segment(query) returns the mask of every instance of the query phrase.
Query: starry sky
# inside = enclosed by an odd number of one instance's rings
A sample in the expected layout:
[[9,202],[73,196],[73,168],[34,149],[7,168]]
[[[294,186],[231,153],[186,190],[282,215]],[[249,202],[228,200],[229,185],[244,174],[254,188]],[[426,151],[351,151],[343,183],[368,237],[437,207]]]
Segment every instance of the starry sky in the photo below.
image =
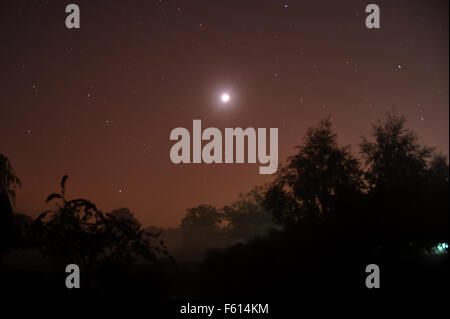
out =
[[[309,126],[330,115],[341,142],[352,145],[356,155],[361,135],[370,133],[370,124],[392,109],[406,116],[409,127],[418,133],[422,142],[436,147],[448,156],[449,146],[449,55],[448,1],[393,1],[207,0],[203,1],[189,0],[108,1],[104,0],[43,1],[1,0],[0,5],[0,152],[8,156],[23,184],[17,193],[16,211],[34,216],[50,207],[43,202],[49,194],[58,190],[60,178],[68,173],[68,196],[89,198],[105,211],[127,206],[144,225],[177,226],[188,208],[205,203],[221,206],[237,199],[237,194],[272,180],[274,176],[258,175],[259,164],[174,165],[170,160],[169,153],[172,144],[168,137],[173,128],[184,127],[192,131],[192,120],[201,118],[203,127],[279,128],[279,159],[284,160],[294,152]],[[381,29],[365,28],[365,5],[376,2],[381,8]],[[81,12],[81,28],[69,30],[65,26],[65,6],[71,3],[79,5]],[[225,107],[220,101],[220,94],[230,92],[231,100]]]

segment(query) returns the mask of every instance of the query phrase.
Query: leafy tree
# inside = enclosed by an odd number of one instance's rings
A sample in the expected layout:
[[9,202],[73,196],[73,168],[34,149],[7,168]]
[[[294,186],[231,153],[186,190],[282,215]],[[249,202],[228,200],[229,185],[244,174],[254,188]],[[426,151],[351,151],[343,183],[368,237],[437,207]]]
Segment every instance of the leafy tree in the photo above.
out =
[[205,252],[210,249],[224,246],[225,240],[224,232],[222,228],[223,218],[222,214],[214,207],[210,205],[200,205],[196,207],[188,209],[186,215],[182,220],[180,225],[182,242],[181,247],[182,252],[181,259],[188,260],[198,260],[203,258]]
[[423,177],[427,167],[427,161],[431,156],[433,149],[419,144],[417,135],[405,127],[406,120],[404,116],[398,116],[393,113],[388,113],[386,119],[377,121],[373,126],[372,130],[373,141],[364,138],[360,146],[362,155],[367,168],[365,177],[371,188],[386,191],[395,188],[402,188],[409,185],[412,182],[417,182],[417,178]]
[[431,233],[431,225],[427,231],[426,223],[431,220],[432,210],[430,194],[433,171],[437,173],[442,168],[442,160],[433,163],[430,171],[430,159],[434,148],[420,145],[416,134],[405,127],[406,119],[391,112],[387,114],[386,118],[378,121],[373,125],[371,141],[364,137],[361,146],[361,152],[365,167],[365,179],[369,187],[370,209],[379,234],[391,240],[400,236],[405,240],[427,236]]
[[[430,179],[430,183],[436,188],[444,188],[448,187],[449,177],[449,166],[447,158],[442,154],[435,154],[431,159],[428,165],[428,174]],[[439,189],[434,189],[437,191]]]
[[239,195],[239,200],[223,208],[223,220],[227,223],[225,230],[228,236],[233,242],[240,241],[247,241],[258,236],[262,235],[267,232],[270,228],[274,226],[271,215],[265,208],[263,204],[265,196],[266,187],[256,187],[249,192]]
[[16,245],[18,241],[18,231],[15,226],[13,212],[11,203],[15,204],[15,188],[21,186],[21,181],[15,174],[11,164],[7,157],[0,153],[0,256],[6,251]]
[[151,239],[157,239],[160,233],[155,234],[142,230],[141,226],[127,209],[116,210],[111,213],[104,213],[88,200],[82,199],[67,200],[65,196],[65,186],[68,176],[64,176],[61,182],[61,193],[54,193],[47,198],[47,202],[58,200],[57,211],[46,211],[37,218],[31,227],[31,245],[40,250],[43,254],[63,263],[76,263],[87,273],[87,281],[91,282],[90,277],[96,268],[108,264],[131,264],[138,258],[143,258],[152,263],[156,262],[158,254],[169,255],[162,242],[152,245]]
[[265,204],[280,224],[293,224],[305,219],[323,219],[335,214],[339,205],[351,200],[352,196],[359,193],[362,187],[361,171],[358,162],[352,155],[348,146],[342,147],[338,145],[337,136],[332,130],[332,121],[328,118],[321,121],[318,126],[308,129],[302,145],[297,146],[298,152],[289,158],[287,166],[281,169],[276,180],[268,191]]
[[181,224],[181,228],[187,230],[203,230],[218,231],[222,222],[222,216],[215,207],[208,205],[201,205],[196,207],[188,209],[186,216],[182,219]]
[[423,218],[423,225],[427,228],[427,234],[432,234],[432,238],[439,241],[442,240],[448,242],[449,207],[449,166],[447,158],[441,154],[435,154],[428,163],[427,172],[427,180],[428,188],[425,194],[425,198],[427,202],[425,209],[427,213],[426,220]]
[[11,164],[7,157],[0,153],[0,193],[6,193],[8,196],[11,202],[15,203],[15,191],[16,187],[21,187],[21,181],[15,174]]

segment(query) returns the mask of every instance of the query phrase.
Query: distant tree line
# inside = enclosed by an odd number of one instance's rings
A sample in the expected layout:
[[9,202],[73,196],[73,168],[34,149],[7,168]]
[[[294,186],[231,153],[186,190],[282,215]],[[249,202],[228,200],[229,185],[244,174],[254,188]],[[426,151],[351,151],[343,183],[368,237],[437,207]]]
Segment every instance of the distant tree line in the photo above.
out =
[[345,228],[355,225],[364,228],[366,233],[387,240],[401,236],[407,239],[433,239],[448,237],[448,161],[442,154],[434,152],[433,148],[420,145],[417,135],[405,127],[405,118],[388,112],[386,119],[377,121],[373,126],[370,138],[363,138],[358,153],[353,153],[350,146],[339,146],[337,134],[332,130],[331,118],[323,119],[319,125],[308,129],[302,144],[296,147],[297,153],[288,158],[287,162],[278,172],[275,180],[270,184],[255,188],[248,193],[240,195],[240,199],[232,204],[219,209],[209,205],[201,205],[188,210],[180,225],[180,230],[183,234],[184,250],[190,245],[195,246],[224,247],[240,242],[244,243],[275,230],[288,230],[326,222],[334,222]]
[[349,146],[340,146],[330,118],[322,120],[319,125],[308,129],[302,143],[279,171],[275,180],[265,187],[260,196],[260,210],[269,213],[273,221],[283,229],[271,228],[265,237],[261,237],[223,249],[209,250],[202,265],[202,275],[205,295],[224,296],[279,296],[287,293],[294,287],[301,289],[328,289],[342,287],[364,288],[364,268],[374,262],[383,268],[383,282],[398,288],[436,287],[443,284],[447,275],[448,257],[446,253],[441,259],[426,257],[428,246],[448,241],[449,204],[448,179],[449,168],[447,158],[430,147],[421,145],[417,136],[405,126],[405,118],[389,112],[386,118],[374,123],[370,138],[363,138],[358,152],[353,153]]
[[163,230],[151,227],[144,230],[128,209],[120,209],[106,214],[86,199],[66,199],[66,175],[61,182],[61,193],[50,194],[46,202],[58,201],[57,210],[45,212],[33,221],[22,222],[13,212],[15,190],[21,185],[7,158],[0,153],[0,258],[8,251],[19,249],[35,249],[57,264],[78,263],[85,271],[88,283],[97,270],[122,265],[126,268],[138,261],[154,264],[161,258],[197,261],[203,259],[201,277],[207,286],[239,289],[232,284],[238,280],[252,282],[247,288],[256,291],[265,291],[259,280],[263,275],[271,289],[279,286],[279,279],[305,282],[312,279],[299,275],[305,273],[321,273],[321,280],[330,280],[322,272],[326,266],[338,260],[343,261],[337,267],[345,273],[356,264],[363,264],[380,254],[392,258],[408,251],[418,243],[448,241],[449,194],[448,183],[449,166],[447,158],[430,147],[421,145],[417,136],[405,126],[405,118],[389,112],[386,118],[378,121],[373,125],[370,137],[362,139],[357,153],[339,143],[330,118],[323,119],[316,127],[309,128],[302,142],[279,170],[273,182],[240,195],[238,200],[221,208],[208,205],[201,205],[188,209],[178,228]]

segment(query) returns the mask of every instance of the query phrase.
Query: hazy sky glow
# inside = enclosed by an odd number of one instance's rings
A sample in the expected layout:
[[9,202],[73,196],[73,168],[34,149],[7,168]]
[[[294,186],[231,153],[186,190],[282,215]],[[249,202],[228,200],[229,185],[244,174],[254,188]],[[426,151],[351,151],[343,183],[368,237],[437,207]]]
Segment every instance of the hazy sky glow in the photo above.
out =
[[[279,131],[279,158],[284,161],[301,141],[306,129],[331,114],[341,142],[352,145],[355,152],[361,135],[369,132],[371,123],[393,108],[407,117],[409,127],[419,134],[423,142],[436,147],[448,155],[449,127],[448,1],[376,1],[381,9],[381,30],[367,30],[364,25],[366,1],[171,1],[75,1],[81,8],[81,30],[65,29],[65,1],[7,1],[0,2],[0,65],[0,152],[8,156],[24,185],[17,193],[17,211],[35,215],[50,207],[43,203],[47,195],[58,190],[60,178],[68,173],[68,195],[88,198],[104,210],[128,206],[143,224],[160,226],[177,225],[188,207],[207,203],[220,206],[236,199],[238,193],[272,180],[274,176],[260,175],[255,164],[175,165],[170,161],[169,151],[173,143],[168,137],[174,127],[185,127],[191,130],[193,119],[202,119],[202,127],[277,127]],[[223,93],[229,94],[229,102],[223,99]]]

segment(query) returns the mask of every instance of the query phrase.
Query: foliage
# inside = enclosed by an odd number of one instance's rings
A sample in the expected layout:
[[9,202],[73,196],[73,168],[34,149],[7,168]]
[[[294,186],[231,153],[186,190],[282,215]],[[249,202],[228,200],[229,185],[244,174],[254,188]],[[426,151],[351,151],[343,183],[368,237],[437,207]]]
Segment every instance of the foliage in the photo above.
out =
[[107,264],[133,263],[138,258],[144,258],[151,263],[155,262],[158,254],[169,255],[162,242],[152,246],[151,239],[156,239],[160,234],[155,234],[141,229],[139,223],[133,218],[129,218],[131,213],[126,214],[114,212],[105,214],[89,201],[84,199],[76,199],[68,200],[65,196],[65,186],[67,179],[67,175],[62,178],[61,185],[61,193],[53,193],[47,199],[47,203],[58,199],[57,210],[53,212],[49,211],[44,212],[36,219],[31,228],[31,244],[47,256],[54,257],[67,263],[77,263],[89,272],[93,271],[96,267]]
[[263,204],[267,187],[263,186],[256,187],[247,193],[240,194],[239,199],[230,205],[223,208],[223,220],[227,223],[224,229],[231,241],[246,241],[265,234],[271,228],[275,226],[272,220],[271,214],[264,208]]
[[214,206],[208,205],[200,205],[193,208],[188,209],[186,216],[182,219],[181,224],[181,228],[187,230],[196,230],[205,229],[218,230],[222,221],[222,216]]
[[405,127],[406,118],[402,116],[398,116],[393,113],[388,113],[386,120],[378,120],[373,126],[373,141],[363,138],[361,145],[361,152],[365,164],[367,168],[365,178],[371,188],[377,188],[387,191],[393,188],[402,188],[413,182],[415,182],[424,175],[427,165],[427,161],[431,156],[433,149],[429,147],[424,147],[419,144],[417,135]]
[[287,166],[281,169],[276,180],[268,191],[265,203],[266,207],[272,212],[276,221],[282,224],[291,224],[296,223],[303,219],[325,218],[335,213],[337,206],[351,195],[360,192],[362,187],[361,171],[358,162],[352,155],[348,146],[342,147],[338,145],[337,136],[332,130],[332,124],[330,118],[321,121],[317,127],[309,128],[304,139],[304,143],[297,147],[298,153],[289,158]]
[[15,188],[21,186],[21,182],[19,178],[15,174],[11,164],[7,157],[0,153],[0,193],[5,192],[9,197],[12,203],[15,203]]
[[448,221],[448,168],[445,157],[439,156],[432,158],[433,148],[420,145],[418,136],[405,127],[406,119],[391,112],[384,119],[377,121],[373,126],[371,139],[363,138],[361,145],[361,153],[365,166],[365,180],[369,188],[369,195],[370,207],[367,212],[373,216],[375,226],[388,240],[397,237],[400,232],[406,238],[421,238],[445,235],[439,225]]

